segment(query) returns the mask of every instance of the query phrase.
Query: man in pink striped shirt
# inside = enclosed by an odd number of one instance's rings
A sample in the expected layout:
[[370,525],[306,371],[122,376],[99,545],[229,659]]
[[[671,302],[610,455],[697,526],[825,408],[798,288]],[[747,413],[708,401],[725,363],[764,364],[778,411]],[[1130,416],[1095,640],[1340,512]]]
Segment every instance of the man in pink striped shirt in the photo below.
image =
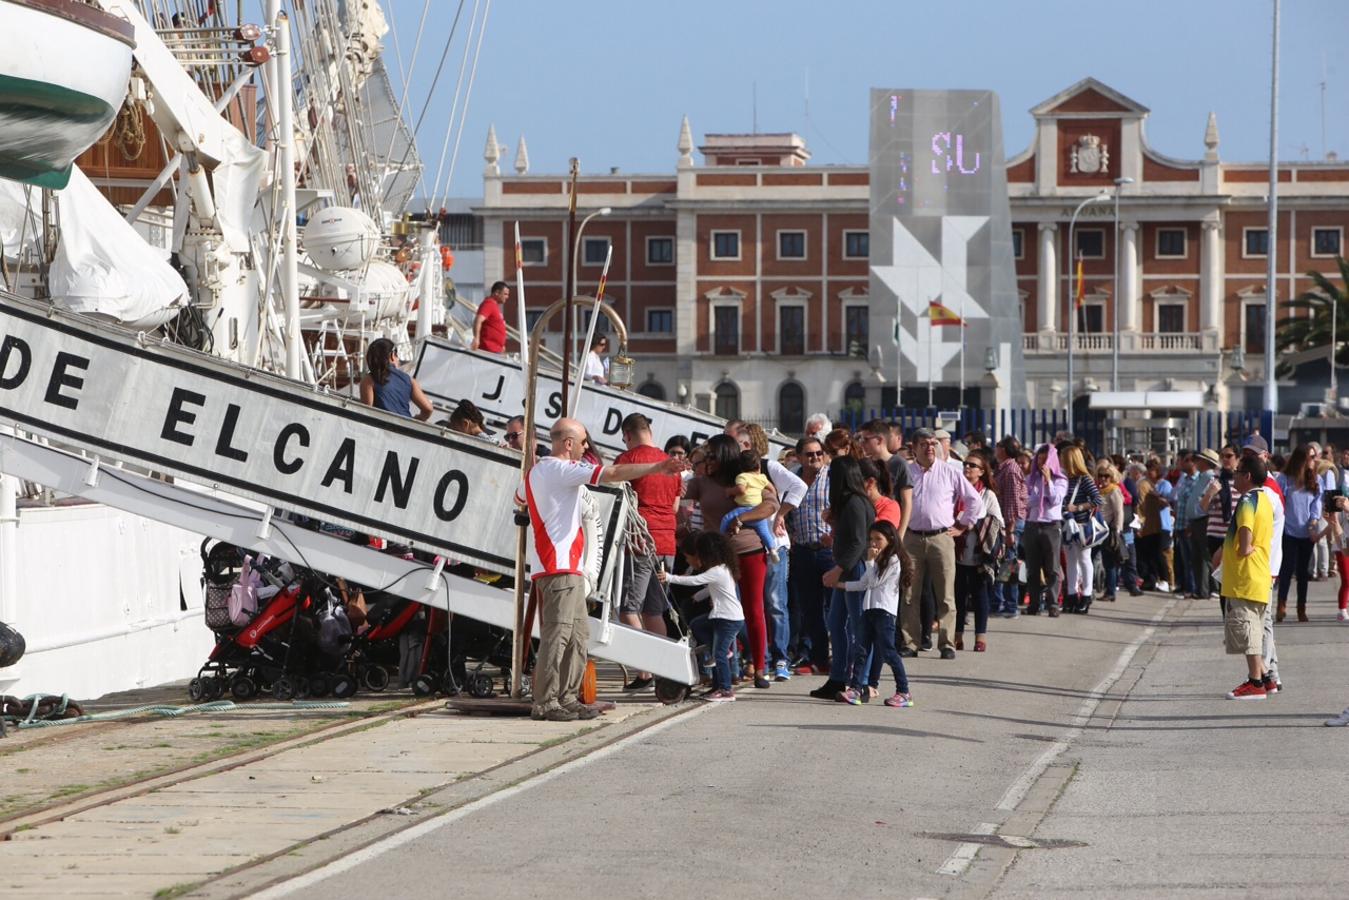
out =
[[913,434],[914,462],[909,464],[913,508],[903,543],[913,562],[914,578],[905,593],[902,610],[903,656],[916,656],[922,623],[921,598],[925,576],[931,579],[939,622],[938,644],[942,659],[955,659],[954,638],[955,610],[954,600],[955,538],[977,523],[983,504],[974,487],[957,470],[938,459],[939,440],[931,430],[923,428]]

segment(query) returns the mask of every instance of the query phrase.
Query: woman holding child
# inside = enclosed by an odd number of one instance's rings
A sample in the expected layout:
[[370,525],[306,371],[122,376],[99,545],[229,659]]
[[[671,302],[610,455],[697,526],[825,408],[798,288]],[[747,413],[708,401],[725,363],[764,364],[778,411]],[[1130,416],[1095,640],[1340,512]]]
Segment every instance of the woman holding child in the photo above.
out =
[[763,487],[761,502],[752,508],[739,506],[738,498],[743,494],[743,487],[736,484],[737,476],[743,474],[740,448],[735,438],[724,434],[713,436],[702,449],[701,463],[686,487],[685,496],[698,504],[704,528],[715,529],[731,512],[735,513],[727,529],[732,548],[735,552],[739,571],[737,579],[753,665],[755,688],[767,689],[771,684],[765,668],[767,630],[764,612],[764,585],[767,563],[764,544],[751,526],[756,522],[772,519],[780,506],[771,484]]

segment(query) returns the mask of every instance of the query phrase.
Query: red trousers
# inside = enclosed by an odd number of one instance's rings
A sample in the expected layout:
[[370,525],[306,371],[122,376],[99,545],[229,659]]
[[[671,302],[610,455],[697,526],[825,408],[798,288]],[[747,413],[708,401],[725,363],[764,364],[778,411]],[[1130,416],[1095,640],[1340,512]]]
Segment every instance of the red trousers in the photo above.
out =
[[745,619],[751,656],[756,672],[763,672],[765,665],[767,631],[764,606],[764,588],[767,564],[765,553],[761,551],[737,557],[740,573],[739,582],[740,598]]

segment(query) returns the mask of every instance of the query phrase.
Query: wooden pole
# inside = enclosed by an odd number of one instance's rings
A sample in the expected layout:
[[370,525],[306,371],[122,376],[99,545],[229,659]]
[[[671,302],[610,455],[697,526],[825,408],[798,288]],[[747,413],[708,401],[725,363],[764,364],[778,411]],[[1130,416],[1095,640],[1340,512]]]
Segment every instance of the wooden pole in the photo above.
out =
[[561,409],[568,409],[569,386],[571,363],[574,354],[573,341],[573,297],[575,290],[566,254],[572,252],[572,243],[576,228],[577,184],[579,173],[579,161],[574,156],[570,161],[570,188],[568,225],[564,245],[564,255],[563,259],[565,303],[563,345],[562,355],[565,361],[561,372]]

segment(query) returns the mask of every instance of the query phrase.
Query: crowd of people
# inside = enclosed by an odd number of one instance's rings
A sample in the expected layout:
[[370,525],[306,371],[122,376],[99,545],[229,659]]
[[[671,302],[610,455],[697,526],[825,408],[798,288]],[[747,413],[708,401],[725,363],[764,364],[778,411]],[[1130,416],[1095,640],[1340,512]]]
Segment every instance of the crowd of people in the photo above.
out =
[[[930,650],[946,661],[963,651],[990,653],[989,622],[1024,615],[1089,614],[1093,604],[1150,591],[1222,602],[1227,651],[1258,659],[1229,699],[1259,699],[1281,690],[1272,627],[1288,615],[1288,594],[1296,583],[1297,621],[1307,621],[1306,584],[1335,568],[1341,575],[1338,620],[1349,621],[1349,520],[1345,498],[1349,456],[1312,444],[1299,447],[1286,459],[1273,457],[1260,434],[1220,449],[1179,450],[1170,461],[1154,454],[1095,456],[1082,440],[1066,434],[1031,449],[1010,435],[992,445],[978,432],[954,441],[947,431],[920,428],[905,436],[893,422],[871,421],[852,433],[814,415],[797,445],[773,455],[762,427],[737,421],[700,446],[676,436],[664,447],[667,458],[689,463],[676,495],[674,476],[634,481],[640,509],[658,542],[679,552],[656,554],[657,578],[671,587],[706,655],[711,702],[732,700],[739,685],[763,689],[801,675],[824,676],[811,696],[856,704],[879,699],[882,667],[891,666],[896,688],[884,703],[901,709],[914,703],[904,663]],[[624,440],[655,460],[648,422],[638,414],[623,422]],[[659,601],[639,577],[624,612],[650,621]],[[627,686],[635,692],[650,685],[645,675]]]
[[[1227,652],[1247,658],[1247,678],[1226,695],[1233,700],[1263,699],[1282,690],[1273,626],[1285,620],[1293,587],[1297,622],[1308,622],[1308,583],[1338,574],[1338,621],[1349,622],[1349,454],[1311,442],[1277,457],[1259,433],[1218,449],[1179,450],[1170,461],[1154,454],[1095,456],[1083,440],[1064,433],[1032,449],[1010,435],[992,445],[977,431],[955,441],[947,431],[919,428],[906,436],[897,424],[876,419],[851,432],[818,413],[807,420],[805,438],[775,454],[762,427],[737,420],[698,446],[679,435],[658,446],[646,417],[632,413],[620,425],[626,451],[607,465],[578,421],[558,420],[536,467],[543,501],[532,502],[536,580],[554,586],[557,602],[540,604],[545,633],[535,684],[536,718],[586,716],[576,698],[579,633],[571,633],[583,583],[585,484],[631,481],[648,538],[630,550],[619,617],[628,626],[664,634],[669,592],[703,652],[710,702],[730,701],[741,684],[763,689],[803,674],[825,677],[810,696],[858,705],[879,698],[882,667],[891,666],[896,690],[883,703],[900,709],[914,703],[903,661],[933,650],[945,661],[962,651],[990,652],[990,621],[1024,615],[1089,614],[1093,603],[1150,591],[1221,602]],[[375,406],[427,419],[431,408],[415,381],[402,373],[390,341],[372,343],[361,396]],[[480,410],[462,402],[445,424],[463,434],[489,436]],[[505,424],[504,445],[524,449],[524,420],[518,416]],[[625,688],[633,693],[652,687],[653,675],[641,671]],[[1349,724],[1349,709],[1332,724]]]

